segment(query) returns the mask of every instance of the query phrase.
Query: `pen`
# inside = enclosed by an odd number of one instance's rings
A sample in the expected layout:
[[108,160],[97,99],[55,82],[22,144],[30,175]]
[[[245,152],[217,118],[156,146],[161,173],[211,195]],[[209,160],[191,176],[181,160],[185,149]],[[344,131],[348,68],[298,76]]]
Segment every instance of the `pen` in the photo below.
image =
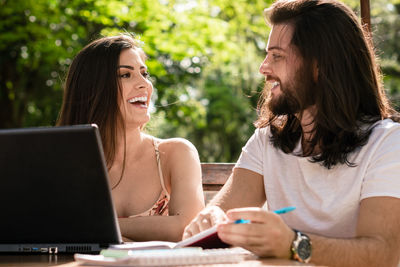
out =
[[[285,207],[274,211],[273,212],[277,214],[282,214],[287,213],[296,209],[296,208],[292,206],[287,206],[289,207]],[[244,224],[252,222],[249,220],[243,219],[239,219],[234,222],[236,224]]]
[[295,210],[296,208],[292,206],[288,206],[290,207],[286,207],[273,211],[273,212],[277,214],[282,214]]
[[234,222],[236,224],[243,224],[250,223],[250,220],[243,219],[239,219]]

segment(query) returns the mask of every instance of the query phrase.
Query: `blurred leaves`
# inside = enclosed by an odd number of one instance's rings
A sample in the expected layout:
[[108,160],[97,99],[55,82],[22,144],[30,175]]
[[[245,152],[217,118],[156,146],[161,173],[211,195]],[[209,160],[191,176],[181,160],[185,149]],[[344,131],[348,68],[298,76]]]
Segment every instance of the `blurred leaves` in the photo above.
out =
[[[202,161],[236,161],[241,149],[254,130],[252,123],[256,117],[256,104],[263,85],[263,78],[258,72],[258,68],[265,54],[265,44],[269,29],[264,22],[263,9],[269,6],[272,0],[79,0],[0,0],[0,128],[53,125],[58,115],[62,97],[62,85],[68,68],[75,54],[85,45],[97,37],[132,31],[144,44],[143,48],[149,58],[147,62],[155,88],[153,100],[155,106],[151,122],[146,126],[147,131],[162,138],[178,136],[189,139],[198,149]],[[399,38],[400,26],[398,0],[388,3],[384,0],[371,1],[375,43],[378,47],[385,76],[385,85],[393,100],[399,103]],[[353,8],[359,9],[359,0],[346,0]]]

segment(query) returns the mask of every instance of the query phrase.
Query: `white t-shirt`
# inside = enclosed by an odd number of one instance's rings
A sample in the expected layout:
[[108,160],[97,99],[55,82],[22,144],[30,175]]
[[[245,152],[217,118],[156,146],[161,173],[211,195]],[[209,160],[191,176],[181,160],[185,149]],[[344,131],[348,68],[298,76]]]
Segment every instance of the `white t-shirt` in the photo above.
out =
[[[245,146],[235,167],[247,169],[263,175],[268,209],[273,210],[288,206],[296,206],[296,211],[281,215],[285,222],[291,227],[298,230],[330,237],[347,238],[355,236],[355,232],[359,209],[360,201],[366,198],[378,196],[387,196],[400,198],[400,124],[387,120],[379,121],[369,137],[367,144],[350,154],[350,162],[356,163],[357,167],[349,167],[345,164],[335,166],[329,170],[318,163],[310,163],[309,158],[296,156],[292,154],[286,154],[282,151],[273,147],[269,140],[270,132],[269,127],[256,130]],[[300,141],[294,152],[301,151]]]

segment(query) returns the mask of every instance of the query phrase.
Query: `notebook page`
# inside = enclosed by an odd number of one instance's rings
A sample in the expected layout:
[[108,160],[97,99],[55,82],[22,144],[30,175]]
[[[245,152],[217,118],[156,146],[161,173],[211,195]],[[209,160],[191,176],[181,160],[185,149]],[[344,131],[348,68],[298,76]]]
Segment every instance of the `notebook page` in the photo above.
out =
[[157,249],[171,249],[175,247],[177,243],[173,242],[163,241],[145,241],[141,242],[126,242],[123,244],[115,244],[110,246],[111,249],[130,250],[136,250]]
[[[192,248],[179,248],[171,250],[138,250],[132,251],[124,256],[118,255],[118,257],[110,257],[102,255],[95,255],[75,254],[74,259],[81,264],[88,265],[113,266],[169,266],[182,265],[205,264],[232,263],[240,262],[252,256],[245,250],[238,248],[210,249]],[[122,252],[119,249],[118,252]]]

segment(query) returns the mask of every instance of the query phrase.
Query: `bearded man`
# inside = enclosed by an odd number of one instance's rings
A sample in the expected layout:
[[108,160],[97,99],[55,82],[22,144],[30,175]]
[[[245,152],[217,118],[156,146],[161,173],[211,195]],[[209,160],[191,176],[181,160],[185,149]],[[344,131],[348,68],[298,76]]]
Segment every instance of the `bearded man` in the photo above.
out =
[[[372,47],[372,43],[353,11],[342,3],[334,0],[279,0],[264,12],[267,20],[272,26],[266,50],[267,54],[260,67],[260,73],[265,76],[265,88],[259,107],[259,117],[255,124],[258,128],[243,148],[239,159],[230,177],[222,189],[210,203],[185,229],[184,239],[218,223],[218,234],[221,240],[231,245],[245,248],[262,257],[290,258],[295,260],[329,266],[398,266],[400,255],[400,124],[396,122],[398,117],[386,98],[379,70]],[[295,206],[297,210],[279,216],[272,211],[288,206]],[[245,224],[233,224],[238,219],[250,220]],[[266,203],[269,212],[260,208]]]

